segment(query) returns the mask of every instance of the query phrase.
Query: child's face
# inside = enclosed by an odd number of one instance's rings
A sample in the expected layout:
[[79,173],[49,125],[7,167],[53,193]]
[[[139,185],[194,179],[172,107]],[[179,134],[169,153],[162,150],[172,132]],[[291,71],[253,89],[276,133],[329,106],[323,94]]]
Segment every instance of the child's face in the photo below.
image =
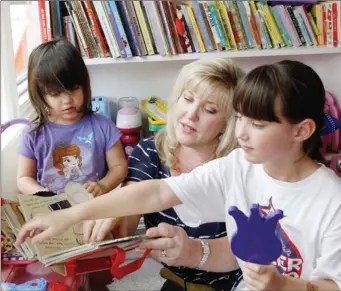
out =
[[241,147],[244,151],[247,160],[253,163],[260,163],[265,164],[269,163],[276,164],[283,164],[283,161],[289,157],[293,150],[293,144],[295,129],[295,125],[289,123],[278,115],[282,123],[254,120],[237,113],[236,132],[236,136]]
[[61,93],[56,95],[50,94],[46,94],[45,99],[46,103],[50,106],[49,111],[49,119],[55,123],[64,124],[71,124],[77,121],[82,117],[83,113],[81,112],[84,99],[83,92],[82,88],[78,88],[70,93],[66,92]]
[[176,119],[176,135],[178,142],[182,145],[191,147],[206,146],[211,144],[215,144],[220,133],[224,132],[225,128],[225,116],[222,109],[218,107],[216,97],[214,96],[204,100],[196,94],[187,90],[186,89],[178,101],[174,112]]
[[74,156],[64,156],[63,158],[63,162],[64,168],[73,168],[78,167],[79,163],[79,160],[77,155],[72,155]]

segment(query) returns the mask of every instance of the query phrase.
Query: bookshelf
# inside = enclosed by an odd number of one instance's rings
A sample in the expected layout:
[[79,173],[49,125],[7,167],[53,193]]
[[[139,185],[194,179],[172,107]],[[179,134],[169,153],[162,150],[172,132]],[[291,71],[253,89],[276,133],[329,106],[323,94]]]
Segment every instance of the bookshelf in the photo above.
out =
[[248,58],[261,57],[284,56],[298,56],[309,55],[313,56],[331,54],[341,54],[341,48],[335,48],[322,46],[320,47],[305,47],[291,48],[269,49],[263,50],[251,49],[240,51],[218,51],[202,53],[192,53],[180,54],[172,56],[165,56],[157,55],[141,57],[121,58],[99,58],[85,59],[86,66],[107,65],[113,65],[119,63],[121,64],[126,63],[139,63],[158,62],[181,61],[187,61],[201,59],[228,58]]

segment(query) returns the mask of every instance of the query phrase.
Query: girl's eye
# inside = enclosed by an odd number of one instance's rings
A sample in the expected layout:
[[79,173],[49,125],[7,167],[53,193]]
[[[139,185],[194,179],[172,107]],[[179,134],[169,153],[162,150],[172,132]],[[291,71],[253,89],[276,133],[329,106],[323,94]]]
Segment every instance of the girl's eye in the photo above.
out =
[[69,163],[69,159],[64,159],[64,162]]
[[241,115],[240,114],[236,114],[235,117],[236,119],[240,119],[241,117]]
[[266,125],[262,124],[253,123],[252,125],[256,128],[261,129],[265,127],[265,126]]

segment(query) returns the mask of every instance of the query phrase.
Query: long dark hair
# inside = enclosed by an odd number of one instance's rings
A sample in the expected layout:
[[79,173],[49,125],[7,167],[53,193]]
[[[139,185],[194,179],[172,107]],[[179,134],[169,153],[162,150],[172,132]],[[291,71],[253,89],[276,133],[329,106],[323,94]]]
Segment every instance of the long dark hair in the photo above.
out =
[[70,92],[81,87],[83,91],[84,99],[82,110],[83,114],[91,113],[91,95],[90,80],[87,68],[78,49],[69,42],[63,39],[59,39],[46,42],[40,45],[33,50],[29,56],[28,71],[28,84],[29,98],[38,116],[32,121],[38,123],[33,130],[37,130],[43,125],[47,118],[48,114],[48,106],[43,97],[47,94],[59,94],[65,92]]
[[321,143],[320,133],[324,125],[324,116],[325,88],[320,78],[312,68],[298,61],[285,60],[280,62],[268,65],[264,65],[256,68],[249,72],[242,80],[237,87],[234,95],[233,106],[235,110],[243,115],[253,119],[274,122],[281,122],[275,112],[275,103],[278,98],[280,101],[282,114],[291,124],[296,124],[308,118],[313,120],[316,125],[316,130],[309,139],[304,142],[303,147],[304,152],[311,158],[318,161],[323,162],[323,158],[320,152]]

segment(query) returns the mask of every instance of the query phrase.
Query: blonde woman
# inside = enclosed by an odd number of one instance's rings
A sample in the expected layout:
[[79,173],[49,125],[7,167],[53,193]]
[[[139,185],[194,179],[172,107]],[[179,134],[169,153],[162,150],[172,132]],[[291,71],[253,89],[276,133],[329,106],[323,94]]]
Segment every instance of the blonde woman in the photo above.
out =
[[[228,155],[237,145],[234,135],[235,118],[232,107],[232,96],[239,79],[243,76],[243,72],[238,67],[228,60],[221,59],[208,61],[199,60],[184,66],[180,72],[169,100],[168,122],[166,127],[153,138],[147,139],[139,143],[129,158],[128,165],[128,175],[125,182],[129,184],[151,179],[160,179],[189,172],[208,161]],[[152,248],[152,256],[165,265],[168,269],[162,269],[161,274],[168,279],[161,290],[183,290],[184,285],[191,286],[205,285],[204,290],[234,290],[243,276],[233,256],[222,251],[216,254],[208,254],[209,244],[221,244],[225,250],[228,246],[225,226],[223,222],[205,224],[193,228],[183,223],[177,215],[175,209],[171,208],[161,212],[148,214],[143,217],[147,229],[158,226],[160,232],[164,236],[147,245],[141,245],[139,249]],[[102,240],[115,224],[115,220],[107,219],[88,223],[85,230],[85,239],[91,241]],[[215,256],[226,256],[227,265],[225,273],[205,272],[205,262],[214,260]],[[128,234],[133,234],[136,230],[140,216],[128,218]]]

